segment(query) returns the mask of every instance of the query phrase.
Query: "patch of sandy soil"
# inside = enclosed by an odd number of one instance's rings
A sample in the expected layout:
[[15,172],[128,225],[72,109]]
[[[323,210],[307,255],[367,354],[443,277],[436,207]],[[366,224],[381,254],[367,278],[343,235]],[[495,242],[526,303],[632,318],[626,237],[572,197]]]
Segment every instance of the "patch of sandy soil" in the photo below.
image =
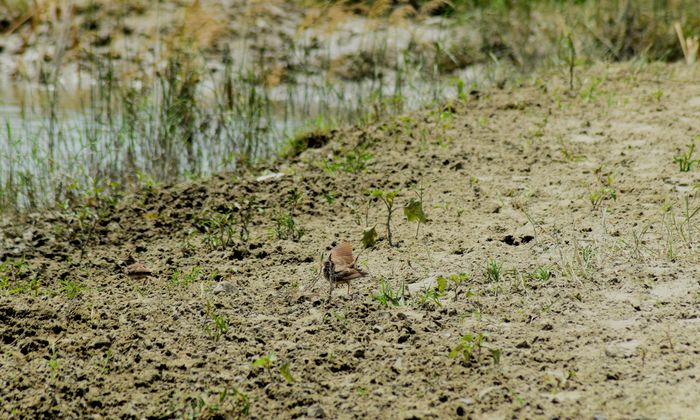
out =
[[[152,189],[121,199],[91,224],[70,212],[47,212],[4,221],[0,257],[6,262],[25,256],[27,268],[4,267],[4,288],[0,293],[0,411],[2,418],[50,416],[165,417],[173,416],[286,418],[297,417],[427,418],[432,417],[689,418],[697,416],[700,336],[700,287],[699,282],[697,168],[682,173],[674,160],[700,132],[698,67],[629,64],[580,70],[577,81],[584,95],[569,96],[558,73],[474,94],[467,101],[335,132],[300,155],[242,176],[222,175],[206,180]],[[341,287],[327,303],[328,284],[317,276],[320,256],[338,242],[350,240],[358,252],[365,224],[377,225],[380,242],[360,255],[359,264],[371,274],[353,284],[351,296]],[[245,214],[235,206],[254,199],[249,241],[241,241],[235,226],[234,243],[222,250],[209,247],[201,220],[231,208],[237,221]],[[303,196],[293,215],[305,232],[299,241],[275,239],[274,216],[294,190]],[[395,247],[389,247],[384,234],[385,207],[376,201],[365,211],[367,189],[401,189],[393,222]],[[416,225],[406,221],[400,207],[416,194],[409,189],[417,183],[424,187],[424,207],[429,219],[416,236]],[[404,281],[409,289],[401,306],[384,306],[374,298],[382,278],[396,291]],[[457,288],[451,282],[436,302],[428,296],[438,276],[465,273],[472,277]],[[466,333],[487,338],[466,357],[448,357]],[[146,265],[154,274],[145,278],[126,277],[125,266],[136,262]],[[371,156],[364,170],[345,172],[346,163],[363,154]],[[485,269],[492,259],[500,266],[500,277],[488,276]],[[217,340],[215,318],[229,326]],[[530,275],[540,267],[551,271],[551,277]],[[258,181],[257,177],[270,173],[284,173]]]

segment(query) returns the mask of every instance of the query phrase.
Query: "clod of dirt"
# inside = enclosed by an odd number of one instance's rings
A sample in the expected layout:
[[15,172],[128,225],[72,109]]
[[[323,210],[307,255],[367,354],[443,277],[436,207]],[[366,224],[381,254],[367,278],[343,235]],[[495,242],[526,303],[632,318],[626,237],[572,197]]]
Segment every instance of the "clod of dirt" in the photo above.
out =
[[501,241],[511,246],[517,246],[519,245],[528,243],[534,239],[534,237],[530,235],[525,235],[519,238],[519,239],[515,237],[512,235],[506,235]]
[[531,348],[531,345],[525,340],[516,345],[516,348],[523,349],[527,349]]
[[136,278],[143,278],[152,275],[152,270],[147,267],[141,263],[135,263],[126,267],[125,272],[129,277]]

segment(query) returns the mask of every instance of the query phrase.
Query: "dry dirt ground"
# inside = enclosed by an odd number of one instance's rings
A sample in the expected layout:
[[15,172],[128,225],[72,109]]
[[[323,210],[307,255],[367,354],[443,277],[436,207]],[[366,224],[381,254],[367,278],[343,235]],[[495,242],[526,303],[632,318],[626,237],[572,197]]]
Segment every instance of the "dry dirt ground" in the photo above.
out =
[[[0,295],[0,417],[240,417],[416,418],[445,417],[498,418],[697,418],[700,405],[700,272],[698,248],[698,171],[681,172],[674,160],[700,132],[700,69],[681,66],[631,64],[579,70],[576,94],[571,97],[559,72],[477,93],[436,110],[406,115],[310,138],[308,151],[245,176],[224,175],[183,185],[148,188],[113,205],[91,202],[83,210],[48,212],[4,220],[1,257],[4,262]],[[315,279],[321,254],[340,241],[350,240],[358,251],[365,224],[377,224],[378,244],[362,252],[358,262],[371,275],[354,283],[351,297],[341,287],[327,303],[328,283]],[[369,188],[400,189],[393,220],[395,247],[389,247],[384,234],[385,207],[363,195]],[[289,196],[302,194],[292,216],[305,233],[298,241],[275,238],[275,212],[289,210]],[[207,243],[218,238],[206,224],[232,208],[234,242],[221,251]],[[401,207],[417,194],[410,189],[417,183],[423,187],[423,206],[429,219],[416,235],[416,225],[406,221]],[[382,278],[396,291],[404,282],[408,289],[398,306],[385,306],[375,299]],[[138,261],[155,271],[147,278],[127,278],[124,267]],[[471,278],[436,292],[436,277],[461,273]],[[251,214],[250,238],[244,243],[237,234],[244,214]],[[92,206],[102,206],[96,224],[90,217]],[[467,333],[459,357],[449,357]],[[256,181],[257,176],[278,172],[284,175]],[[248,213],[245,202],[256,200]]]

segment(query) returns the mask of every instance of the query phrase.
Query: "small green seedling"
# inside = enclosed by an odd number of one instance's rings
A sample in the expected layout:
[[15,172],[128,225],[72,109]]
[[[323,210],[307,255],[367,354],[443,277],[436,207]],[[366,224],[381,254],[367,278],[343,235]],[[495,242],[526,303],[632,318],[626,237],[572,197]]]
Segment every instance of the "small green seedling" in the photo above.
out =
[[552,274],[550,269],[546,267],[538,267],[535,271],[529,274],[530,279],[538,280],[544,282],[548,281],[551,278]]
[[673,162],[679,165],[680,172],[689,172],[694,164],[700,163],[700,160],[696,159],[692,159],[695,147],[695,143],[689,143],[687,151],[679,156],[674,157]]
[[332,205],[333,205],[337,198],[336,193],[332,191],[328,192],[326,192],[322,193],[323,198],[326,200],[327,204]]
[[269,373],[269,371],[273,365],[277,360],[277,355],[273,352],[268,353],[268,354],[257,359],[253,363],[253,367],[260,367],[266,369]]
[[454,300],[456,301],[459,296],[461,286],[469,280],[471,279],[471,275],[466,273],[459,273],[457,274],[452,274],[447,277],[441,276],[437,278],[438,286],[444,284],[443,288],[447,287],[448,282],[453,284],[454,289],[455,293]]
[[60,373],[61,367],[60,358],[59,360],[58,354],[55,347],[55,342],[51,347],[51,358],[47,362],[47,366],[51,373],[51,382],[55,384],[57,380]]
[[436,279],[436,285],[430,288],[426,288],[419,297],[419,303],[424,306],[427,302],[431,302],[439,307],[443,306],[440,300],[444,294],[447,288],[447,279],[441,276]]
[[422,306],[428,302],[433,302],[436,306],[441,307],[442,305],[441,300],[440,302],[441,295],[438,290],[433,288],[424,289],[423,293],[419,297],[419,301]]
[[482,333],[473,334],[471,333],[467,333],[461,337],[459,342],[451,351],[449,355],[450,358],[455,358],[459,357],[464,364],[468,363],[473,359],[478,361],[482,347],[482,343],[486,341],[486,336]]
[[394,205],[394,201],[396,197],[400,194],[400,190],[386,191],[379,189],[373,189],[369,191],[369,196],[380,199],[385,205],[387,209],[387,222],[386,220],[387,239],[390,246],[394,246],[392,239],[391,223],[392,215],[395,210]]
[[83,294],[84,286],[80,282],[70,279],[65,279],[60,282],[63,293],[70,299],[75,299]]
[[[267,371],[271,381],[273,380],[272,373],[272,368],[278,364],[279,359],[273,351],[268,354],[257,359],[253,363],[253,367],[257,367],[265,369]],[[290,364],[289,362],[285,362],[280,365],[278,369],[281,376],[289,383],[294,383],[295,379],[291,373]]]
[[199,221],[199,226],[204,229],[204,243],[212,249],[220,249],[222,250],[234,244],[235,228],[236,222],[234,214],[230,211],[223,213],[217,213],[210,216]]
[[406,291],[405,283],[402,281],[400,288],[397,290],[392,290],[391,286],[387,283],[384,277],[380,277],[379,292],[372,295],[372,298],[380,303],[385,306],[400,306],[405,304],[405,289]]
[[206,327],[207,332],[211,338],[217,341],[228,332],[229,327],[228,322],[225,316],[215,311],[213,306],[209,301],[207,304],[206,312],[210,320]]
[[189,398],[187,404],[183,417],[190,419],[229,418],[237,418],[248,417],[250,414],[250,401],[248,395],[234,387],[230,390],[227,388],[212,397],[200,396]]
[[[590,192],[589,197],[593,210],[597,210],[601,205],[604,202],[611,199],[616,202],[617,196],[617,192],[615,188],[613,188],[613,174],[609,174],[604,178],[600,180],[602,185],[601,187]],[[596,172],[599,176],[602,171],[602,168],[597,168]]]
[[580,264],[584,271],[588,271],[591,267],[593,262],[593,257],[594,253],[593,246],[589,244],[581,247],[578,251],[578,256]]
[[32,292],[36,297],[42,289],[43,282],[41,278],[36,274],[32,272],[24,257],[16,259],[10,258],[0,263],[0,290],[7,290],[9,294],[20,294]]
[[290,212],[279,211],[275,216],[274,223],[275,221],[275,234],[277,239],[290,239],[297,242],[306,233],[304,229],[298,225],[292,213]]
[[201,275],[201,268],[197,266],[193,266],[188,273],[185,273],[178,271],[173,272],[171,276],[170,281],[173,285],[187,285],[196,281]]
[[485,270],[484,274],[487,280],[491,282],[500,282],[502,279],[502,263],[498,262],[495,258],[489,258]]
[[300,204],[302,197],[302,193],[295,188],[288,193],[287,203],[288,211],[278,210],[274,218],[275,226],[274,230],[277,239],[290,239],[294,241],[299,241],[306,231],[301,227],[300,227],[295,218],[296,208]]
[[343,153],[339,158],[335,158],[332,160],[325,161],[322,166],[325,171],[330,173],[334,173],[340,170],[341,171],[351,173],[356,173],[364,171],[366,169],[367,165],[373,156],[367,150],[367,146],[363,146],[354,148]]
[[478,362],[480,361],[482,349],[487,349],[490,353],[491,359],[494,365],[499,365],[502,353],[501,349],[493,348],[487,343],[488,339],[488,335],[481,333],[468,333],[461,337],[460,341],[452,350],[449,354],[450,359],[459,357],[464,364],[468,364],[473,361]]
[[588,102],[592,102],[597,99],[599,91],[598,89],[605,80],[598,78],[593,78],[585,88],[581,92],[581,96],[584,101]]
[[462,79],[458,79],[456,80],[456,84],[457,98],[461,101],[465,101],[469,98],[468,97],[465,92],[465,84],[463,80]]

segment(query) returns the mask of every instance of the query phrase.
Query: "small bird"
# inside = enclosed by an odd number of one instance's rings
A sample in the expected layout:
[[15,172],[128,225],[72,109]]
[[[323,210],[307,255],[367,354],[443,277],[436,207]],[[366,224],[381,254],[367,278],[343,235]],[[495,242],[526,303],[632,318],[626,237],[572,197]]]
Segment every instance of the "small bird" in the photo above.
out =
[[350,294],[350,281],[367,275],[368,274],[355,267],[357,259],[353,259],[352,250],[352,244],[344,242],[331,249],[327,259],[324,261],[322,270],[323,276],[330,282],[329,297],[331,300],[332,292],[338,283],[346,283],[348,290],[348,294]]

